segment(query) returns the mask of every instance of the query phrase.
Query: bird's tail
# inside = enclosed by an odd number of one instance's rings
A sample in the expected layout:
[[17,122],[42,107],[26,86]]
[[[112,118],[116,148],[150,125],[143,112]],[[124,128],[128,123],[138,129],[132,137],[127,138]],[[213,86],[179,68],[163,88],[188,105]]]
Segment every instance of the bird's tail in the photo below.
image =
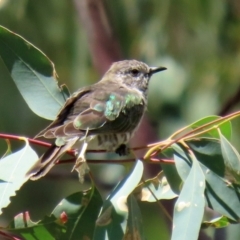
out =
[[66,151],[70,150],[75,143],[78,139],[77,137],[66,142],[66,144],[61,146],[57,146],[54,144],[42,155],[36,164],[29,172],[28,174],[31,176],[30,179],[35,181],[41,178],[47,174],[55,164],[57,160],[59,160]]

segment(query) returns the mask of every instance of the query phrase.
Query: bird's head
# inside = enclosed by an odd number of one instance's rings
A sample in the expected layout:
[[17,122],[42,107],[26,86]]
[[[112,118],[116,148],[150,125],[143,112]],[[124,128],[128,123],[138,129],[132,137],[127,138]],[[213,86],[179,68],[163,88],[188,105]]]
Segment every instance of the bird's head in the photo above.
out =
[[106,80],[117,81],[121,84],[125,85],[132,88],[135,88],[143,92],[147,92],[148,84],[150,79],[153,74],[167,69],[164,67],[150,67],[146,64],[142,62],[135,60],[123,60],[125,61],[121,61],[113,63],[108,71],[107,71],[102,80]]

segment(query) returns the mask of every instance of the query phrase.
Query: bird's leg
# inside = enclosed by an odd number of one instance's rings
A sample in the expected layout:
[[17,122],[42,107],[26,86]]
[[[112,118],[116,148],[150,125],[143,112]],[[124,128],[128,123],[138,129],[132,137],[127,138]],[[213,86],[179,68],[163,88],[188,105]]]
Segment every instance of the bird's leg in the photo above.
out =
[[129,149],[126,144],[122,144],[114,151],[118,154],[120,155],[118,156],[125,156],[129,154],[130,153]]
[[80,153],[79,153],[74,166],[72,170],[72,171],[75,170],[78,172],[79,180],[82,184],[84,181],[84,175],[89,172],[89,168],[87,163],[86,160],[85,155],[88,145],[87,137],[88,131],[88,129],[84,138],[82,147]]

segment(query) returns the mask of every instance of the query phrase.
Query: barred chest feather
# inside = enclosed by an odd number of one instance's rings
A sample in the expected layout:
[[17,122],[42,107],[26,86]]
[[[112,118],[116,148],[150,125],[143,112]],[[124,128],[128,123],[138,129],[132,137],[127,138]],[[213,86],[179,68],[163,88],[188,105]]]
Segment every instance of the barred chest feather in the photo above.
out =
[[104,134],[100,134],[88,137],[91,139],[89,139],[88,150],[100,150],[113,151],[113,152],[122,144],[127,144],[129,141],[132,135],[132,133],[128,132],[126,133],[122,133]]

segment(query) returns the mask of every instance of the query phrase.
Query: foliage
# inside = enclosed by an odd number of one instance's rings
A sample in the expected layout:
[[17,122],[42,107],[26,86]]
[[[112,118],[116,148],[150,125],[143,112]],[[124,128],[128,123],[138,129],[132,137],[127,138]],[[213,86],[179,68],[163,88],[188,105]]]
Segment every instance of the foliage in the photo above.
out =
[[[64,198],[49,215],[37,222],[31,220],[28,212],[18,214],[7,227],[1,227],[1,231],[17,236],[11,239],[130,239],[145,239],[144,228],[144,220],[141,216],[141,211],[137,201],[144,201],[150,204],[165,199],[172,199],[178,197],[174,207],[172,239],[197,239],[200,228],[213,227],[224,227],[230,224],[238,222],[240,217],[239,185],[240,165],[240,155],[230,142],[232,130],[230,121],[239,116],[239,111],[225,117],[211,116],[202,119],[174,133],[167,139],[147,146],[147,151],[142,159],[134,160],[132,164],[126,164],[124,160],[120,160],[119,163],[125,163],[126,175],[105,200],[101,197],[93,180],[90,189],[75,193]],[[14,82],[30,108],[33,112],[46,119],[53,119],[69,94],[66,87],[57,86],[54,64],[38,49],[21,37],[1,26],[0,31],[0,55]],[[2,189],[0,199],[0,208],[11,208],[10,199],[29,177],[29,171],[38,159],[34,150],[28,144],[35,141],[17,136],[11,136],[16,140],[25,140],[26,146],[18,152],[10,153],[2,158],[0,162],[0,182]],[[162,166],[163,171],[153,178],[147,180],[143,180],[144,162],[158,164]],[[205,206],[219,213],[221,217],[205,221],[203,220]],[[0,137],[7,138],[2,133]],[[170,169],[165,165],[171,165]],[[46,110],[47,105],[50,109]]]

